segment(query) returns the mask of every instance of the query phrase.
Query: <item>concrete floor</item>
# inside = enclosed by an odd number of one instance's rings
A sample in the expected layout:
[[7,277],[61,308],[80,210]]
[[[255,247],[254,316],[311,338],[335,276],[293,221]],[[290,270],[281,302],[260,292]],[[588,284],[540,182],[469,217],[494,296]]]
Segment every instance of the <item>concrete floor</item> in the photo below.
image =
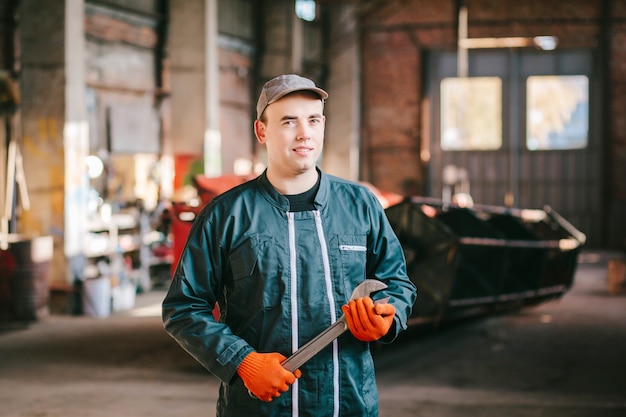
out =
[[[583,253],[577,272],[574,287],[561,300],[549,302],[517,313],[470,320],[437,330],[412,329],[393,345],[375,350],[381,417],[461,417],[626,417],[626,296],[608,296],[606,289],[606,257]],[[158,314],[163,290],[138,295],[136,309],[117,313],[104,319],[90,317],[53,315],[23,327],[14,324],[0,331],[0,417],[47,417],[162,416],[213,417],[218,385],[216,379],[183,352],[164,332]]]

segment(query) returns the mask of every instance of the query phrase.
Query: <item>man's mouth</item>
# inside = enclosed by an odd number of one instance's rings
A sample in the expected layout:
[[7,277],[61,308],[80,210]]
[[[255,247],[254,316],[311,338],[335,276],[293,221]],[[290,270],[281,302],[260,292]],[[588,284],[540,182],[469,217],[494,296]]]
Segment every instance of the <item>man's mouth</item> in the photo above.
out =
[[294,152],[298,153],[299,154],[306,154],[310,153],[313,149],[314,148],[306,147],[296,147],[298,148],[294,148]]

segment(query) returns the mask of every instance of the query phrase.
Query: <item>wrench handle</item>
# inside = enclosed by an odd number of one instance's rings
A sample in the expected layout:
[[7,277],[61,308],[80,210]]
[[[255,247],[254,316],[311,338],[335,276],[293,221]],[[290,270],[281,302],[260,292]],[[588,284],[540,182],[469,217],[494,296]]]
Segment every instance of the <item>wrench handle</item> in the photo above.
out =
[[347,322],[344,314],[338,320],[303,346],[298,349],[282,363],[283,368],[291,372],[295,371],[329,344],[348,329]]

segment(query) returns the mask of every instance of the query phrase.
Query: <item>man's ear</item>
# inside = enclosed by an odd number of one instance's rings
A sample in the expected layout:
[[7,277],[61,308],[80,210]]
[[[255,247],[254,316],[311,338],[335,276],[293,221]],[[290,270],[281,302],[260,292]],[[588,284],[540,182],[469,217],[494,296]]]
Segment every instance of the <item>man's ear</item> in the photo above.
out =
[[265,132],[266,128],[265,124],[261,121],[257,119],[254,123],[254,130],[255,136],[256,136],[259,143],[265,143]]

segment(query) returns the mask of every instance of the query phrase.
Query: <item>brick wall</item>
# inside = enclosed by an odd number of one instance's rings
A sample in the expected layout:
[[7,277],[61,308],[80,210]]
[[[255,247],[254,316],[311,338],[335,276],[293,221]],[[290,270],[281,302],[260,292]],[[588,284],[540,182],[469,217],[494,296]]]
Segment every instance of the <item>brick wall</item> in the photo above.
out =
[[626,0],[612,1],[610,36],[610,51],[611,59],[608,72],[608,91],[610,91],[610,98],[609,113],[607,118],[609,125],[606,131],[609,138],[607,163],[609,168],[609,178],[607,182],[609,202],[607,217],[609,225],[608,239],[610,245],[626,250],[626,203],[626,86]]
[[614,20],[611,24],[611,45],[610,49],[611,59],[609,66],[609,83],[611,95],[610,113],[611,118],[609,134],[611,138],[609,147],[611,158],[612,173],[609,186],[615,199],[622,201],[626,205],[626,182],[625,178],[626,154],[626,29],[626,1],[614,1],[612,12]]

